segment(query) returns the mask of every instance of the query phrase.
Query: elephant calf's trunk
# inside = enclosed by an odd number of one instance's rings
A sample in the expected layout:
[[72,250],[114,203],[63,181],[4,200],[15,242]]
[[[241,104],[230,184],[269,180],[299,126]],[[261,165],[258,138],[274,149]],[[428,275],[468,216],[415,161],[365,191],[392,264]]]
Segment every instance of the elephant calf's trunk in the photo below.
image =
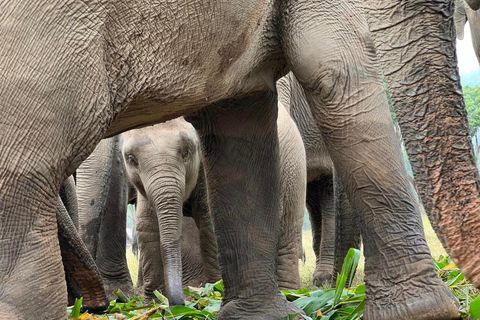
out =
[[[173,181],[175,183],[169,183],[167,188],[164,187],[155,189],[152,193],[152,197],[158,218],[162,258],[164,270],[164,276],[165,294],[171,305],[184,305],[182,282],[181,236],[182,210],[183,204],[184,186],[183,179]],[[165,184],[159,184],[164,186]]]

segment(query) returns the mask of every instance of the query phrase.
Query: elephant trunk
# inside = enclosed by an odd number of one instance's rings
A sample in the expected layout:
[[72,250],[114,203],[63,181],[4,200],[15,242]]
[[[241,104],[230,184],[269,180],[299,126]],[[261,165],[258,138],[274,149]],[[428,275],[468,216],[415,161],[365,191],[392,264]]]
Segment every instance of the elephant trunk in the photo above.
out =
[[469,130],[469,126],[460,84],[455,52],[455,35],[453,17],[454,1],[437,1],[409,0],[394,3],[374,0],[366,0],[367,18],[376,43],[377,53],[381,63],[399,122],[418,190],[435,231],[445,240],[450,254],[455,262],[475,285],[480,285],[480,204],[479,189],[480,181],[475,162]]
[[184,305],[182,282],[181,234],[183,200],[185,191],[185,181],[184,174],[179,173],[177,168],[161,168],[154,173],[149,187],[146,191],[151,202],[152,207],[156,210],[159,226],[161,253],[163,263],[165,294],[171,305]]

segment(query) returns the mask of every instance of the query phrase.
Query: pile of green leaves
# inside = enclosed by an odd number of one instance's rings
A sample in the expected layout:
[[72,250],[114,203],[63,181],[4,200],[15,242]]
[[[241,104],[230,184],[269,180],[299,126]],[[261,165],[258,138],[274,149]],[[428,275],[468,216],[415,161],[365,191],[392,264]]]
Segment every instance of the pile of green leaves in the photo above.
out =
[[[169,306],[168,299],[156,290],[154,293],[159,302],[151,301],[146,303],[140,296],[130,299],[121,291],[113,292],[118,298],[112,302],[104,315],[80,314],[82,299],[77,300],[74,306],[69,308],[70,318],[79,320],[100,319],[128,319],[132,320],[159,319],[193,320],[214,319],[219,309],[224,289],[222,280],[212,284],[208,284],[203,288],[190,288],[183,290],[187,298],[185,306]],[[337,277],[335,288],[309,290],[305,288],[294,291],[282,291],[287,299],[304,311],[305,315],[293,314],[285,319],[290,320],[300,316],[307,320],[351,320],[362,319],[365,302],[365,284],[360,285],[353,289],[349,289],[360,257],[360,252],[355,249],[350,249],[343,263],[342,271]],[[468,283],[464,276],[454,264],[449,257],[441,256],[434,261],[435,269],[440,277],[452,291],[459,303],[462,319],[480,319],[480,292]]]
[[109,307],[103,315],[98,315],[80,314],[82,299],[77,299],[75,305],[69,308],[70,318],[81,320],[91,320],[96,319],[100,320],[115,319],[129,319],[133,320],[156,319],[196,320],[210,319],[214,319],[216,314],[219,310],[223,293],[223,282],[219,281],[213,284],[208,284],[203,288],[193,288],[185,289],[184,292],[187,297],[186,306],[170,306],[167,298],[156,290],[154,293],[159,302],[151,301],[146,303],[141,297],[137,297],[130,299],[120,290],[113,292],[118,298],[111,302]]
[[472,286],[458,268],[454,264],[449,256],[441,256],[437,259],[434,259],[434,265],[438,275],[446,284],[450,289],[458,301],[462,319],[480,319],[480,296],[479,291]]
[[[360,319],[363,314],[365,291],[365,284],[359,285],[355,290],[350,290],[344,289],[348,279],[348,287],[350,287],[360,256],[360,251],[356,249],[350,249],[344,260],[342,271],[337,277],[336,284],[336,288],[322,289],[311,291],[303,288],[295,291],[282,291],[288,300],[303,310],[307,316],[302,315],[303,319],[314,320],[320,319],[323,320],[334,319],[351,320]],[[295,318],[298,314],[289,316],[290,320]]]

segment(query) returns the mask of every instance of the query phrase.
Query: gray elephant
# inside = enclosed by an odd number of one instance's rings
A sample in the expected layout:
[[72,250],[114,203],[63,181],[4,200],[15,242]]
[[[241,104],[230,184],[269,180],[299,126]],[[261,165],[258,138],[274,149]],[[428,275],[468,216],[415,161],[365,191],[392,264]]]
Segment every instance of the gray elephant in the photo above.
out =
[[[0,319],[38,318],[65,319],[67,298],[56,225],[56,207],[61,184],[94,149],[101,139],[135,128],[150,125],[188,114],[200,134],[205,156],[208,195],[212,210],[225,289],[223,304],[216,319],[280,319],[296,310],[278,291],[276,268],[280,223],[278,213],[280,189],[275,81],[291,69],[302,86],[333,162],[351,202],[364,224],[366,265],[365,269],[366,295],[364,319],[450,319],[459,316],[455,299],[434,271],[422,227],[419,210],[410,187],[401,149],[396,139],[380,75],[380,60],[398,117],[416,181],[425,207],[437,216],[455,262],[474,283],[480,284],[479,239],[480,180],[475,164],[454,53],[453,1],[409,0],[400,2],[367,0],[368,25],[356,1],[269,1],[255,0],[165,2],[135,1],[31,1],[13,0],[0,3],[0,94],[0,120],[4,137],[0,141],[0,270]],[[262,242],[249,240],[262,233]],[[28,296],[28,308],[22,301]]]
[[454,18],[456,33],[458,39],[463,40],[464,36],[464,27],[467,21],[469,22],[471,33],[471,37],[473,46],[477,59],[480,64],[480,11],[476,11],[467,5],[467,2],[464,0],[455,0],[455,9]]
[[302,87],[293,74],[289,73],[277,81],[278,100],[285,106],[298,128],[305,146],[307,166],[307,194],[306,201],[312,229],[313,247],[316,258],[316,266],[313,276],[313,285],[320,286],[326,283],[335,285],[336,275],[341,272],[343,261],[350,248],[360,248],[360,221],[351,207],[344,188],[338,177],[319,128],[311,112]]
[[[192,271],[198,270],[198,266],[184,262],[185,252],[190,253],[199,243],[204,253],[204,270],[214,273],[199,276],[196,283],[213,282],[220,278],[217,256],[217,248],[213,233],[213,226],[210,221],[210,214],[205,195],[199,194],[198,189],[203,190],[205,184],[203,172],[203,158],[199,139],[193,126],[182,118],[178,118],[165,123],[124,133],[123,153],[131,183],[136,186],[139,195],[137,215],[137,229],[143,278],[144,294],[147,298],[153,297],[153,290],[161,288],[172,303],[183,304],[182,278],[183,274],[183,286],[192,285]],[[305,205],[305,152],[299,132],[285,109],[280,108],[277,124],[278,128],[281,177],[280,226],[281,230],[278,259],[278,286],[283,289],[297,289],[302,285],[297,264],[302,251],[301,238],[301,230]],[[200,241],[184,245],[186,236],[181,227],[181,217],[186,214],[194,217],[200,229]],[[186,275],[191,281],[185,280]]]
[[[165,293],[171,304],[184,304],[182,285],[192,285],[196,283],[214,282],[220,279],[217,245],[208,208],[199,140],[193,127],[181,118],[151,127],[128,131],[122,135],[122,151],[129,180],[137,191],[136,229],[140,254],[140,268],[139,283],[145,297],[149,299],[154,297],[153,291],[159,289]],[[198,228],[200,243],[189,244],[183,240],[190,236],[191,232],[182,232],[182,227],[186,222],[183,215],[194,218]],[[185,259],[185,256],[196,257],[197,247],[202,249],[200,268],[198,268],[198,259]],[[182,281],[182,269],[185,274],[186,281]]]
[[119,289],[128,295],[133,294],[133,286],[126,259],[126,226],[127,204],[130,198],[134,197],[129,185],[121,153],[120,135],[101,141],[93,152],[76,171],[76,180],[78,203],[79,234],[93,258],[102,276],[106,292],[109,299],[114,299],[113,291]]

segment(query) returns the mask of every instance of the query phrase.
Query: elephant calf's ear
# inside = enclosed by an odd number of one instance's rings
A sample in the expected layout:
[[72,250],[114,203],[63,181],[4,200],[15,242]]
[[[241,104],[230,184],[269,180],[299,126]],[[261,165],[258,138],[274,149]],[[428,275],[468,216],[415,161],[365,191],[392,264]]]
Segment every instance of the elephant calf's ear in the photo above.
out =
[[464,38],[464,28],[467,21],[467,16],[466,14],[464,0],[456,0],[455,2],[455,6],[454,19],[456,35],[459,40],[463,40]]

